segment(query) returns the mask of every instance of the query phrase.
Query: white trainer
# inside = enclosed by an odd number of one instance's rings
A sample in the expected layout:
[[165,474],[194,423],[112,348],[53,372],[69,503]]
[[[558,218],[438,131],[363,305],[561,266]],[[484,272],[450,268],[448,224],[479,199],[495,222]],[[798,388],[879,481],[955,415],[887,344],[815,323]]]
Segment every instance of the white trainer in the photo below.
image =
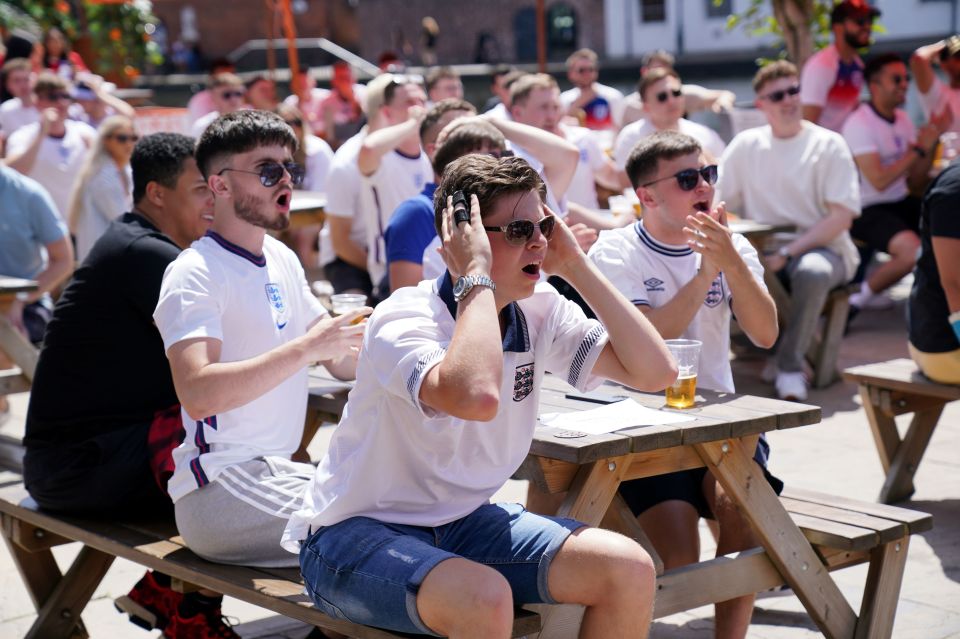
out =
[[766,362],[764,367],[761,372],[760,376],[762,381],[770,384],[774,383],[779,373],[779,370],[776,364],[776,359],[773,357],[769,357]]
[[808,394],[808,389],[806,380],[802,372],[786,372],[782,371],[777,374],[775,385],[777,394],[780,399],[791,401],[806,401]]
[[895,305],[895,301],[885,292],[877,293],[865,293],[861,290],[850,295],[849,301],[851,305],[856,307],[861,310],[887,310],[891,308]]

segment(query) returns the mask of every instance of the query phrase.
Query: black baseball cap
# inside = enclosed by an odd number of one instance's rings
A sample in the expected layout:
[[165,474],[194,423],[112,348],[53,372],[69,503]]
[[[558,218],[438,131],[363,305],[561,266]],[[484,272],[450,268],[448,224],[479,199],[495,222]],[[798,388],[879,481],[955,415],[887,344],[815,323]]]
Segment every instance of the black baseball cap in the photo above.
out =
[[866,17],[877,17],[881,15],[881,11],[876,7],[871,5],[865,0],[845,0],[835,5],[831,13],[831,24],[836,24],[848,19],[854,19]]

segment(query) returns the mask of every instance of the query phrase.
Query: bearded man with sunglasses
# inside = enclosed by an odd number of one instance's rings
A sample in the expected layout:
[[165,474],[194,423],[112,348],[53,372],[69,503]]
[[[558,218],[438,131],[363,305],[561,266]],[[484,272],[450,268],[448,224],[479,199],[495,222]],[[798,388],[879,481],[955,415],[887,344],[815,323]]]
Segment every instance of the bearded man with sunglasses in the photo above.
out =
[[154,318],[164,342],[187,436],[174,452],[175,470],[168,484],[180,533],[194,553],[213,561],[264,566],[294,566],[298,563],[280,548],[279,540],[289,514],[298,507],[298,495],[313,474],[312,465],[290,461],[301,440],[307,400],[307,365],[319,361],[340,378],[352,378],[364,325],[350,325],[370,310],[362,308],[331,320],[309,290],[297,255],[265,232],[287,228],[292,188],[303,179],[304,169],[291,161],[297,143],[293,131],[278,115],[250,109],[223,116],[210,125],[197,145],[196,162],[215,198],[213,227],[166,269]]
[[[564,518],[535,515],[514,504],[489,504],[490,498],[523,462],[533,438],[541,379],[548,370],[586,391],[606,378],[647,390],[660,389],[676,377],[676,366],[650,324],[589,262],[569,229],[543,203],[546,190],[537,172],[521,158],[470,154],[449,164],[434,198],[435,221],[447,270],[441,278],[398,290],[375,310],[359,358],[357,381],[337,431],[299,512],[294,514],[284,536],[285,548],[300,553],[302,573],[318,608],[359,623],[416,634],[503,639],[511,635],[514,606],[524,603],[578,603],[587,606],[580,637],[646,637],[652,612],[654,577],[650,556],[632,540]],[[581,292],[605,324],[587,319],[579,308],[539,281],[541,269],[561,275]],[[467,201],[456,210],[456,194]]]
[[[730,318],[733,313],[749,339],[762,348],[772,347],[778,333],[776,308],[763,283],[763,270],[756,251],[745,238],[728,230],[723,202],[712,208],[718,166],[710,163],[694,138],[675,131],[662,131],[645,138],[632,150],[626,169],[643,207],[644,219],[627,228],[602,232],[588,254],[603,274],[648,318],[663,338],[688,338],[702,341],[697,386],[723,392],[735,392],[729,357]],[[717,556],[756,546],[756,542],[749,527],[711,473],[702,468],[621,483],[620,491],[668,569],[699,561],[698,518],[715,519],[719,530]],[[716,604],[716,638],[743,639],[750,622],[754,596],[750,595]],[[770,448],[762,438],[754,457],[778,493],[783,483],[768,474],[765,467]]]
[[835,5],[831,13],[831,28],[834,42],[811,56],[803,66],[801,79],[803,112],[804,119],[839,133],[845,120],[858,106],[864,79],[864,64],[857,51],[869,47],[874,19],[881,15],[881,11],[864,0],[845,0]]
[[[683,117],[685,105],[680,77],[672,68],[655,68],[646,73],[639,82],[639,92],[642,102],[645,119],[634,122],[624,127],[617,136],[614,148],[614,160],[620,170],[624,170],[630,155],[638,142],[659,131],[678,131],[695,139],[714,164],[724,151],[725,145],[717,133],[708,127],[691,121]],[[628,187],[629,181],[624,179],[624,185]]]
[[853,280],[859,261],[859,254],[850,237],[849,230],[860,209],[859,176],[850,151],[841,135],[803,119],[799,96],[801,92],[797,68],[789,61],[778,61],[762,67],[754,76],[755,106],[766,116],[769,126],[744,130],[733,139],[721,159],[720,174],[715,201],[725,200],[727,208],[743,217],[774,225],[793,225],[796,229],[776,251],[763,256],[764,267],[788,282],[792,298],[791,311],[774,356],[765,372],[765,380],[774,382],[778,398],[800,401],[807,399],[808,386],[803,370],[805,356],[830,290]]

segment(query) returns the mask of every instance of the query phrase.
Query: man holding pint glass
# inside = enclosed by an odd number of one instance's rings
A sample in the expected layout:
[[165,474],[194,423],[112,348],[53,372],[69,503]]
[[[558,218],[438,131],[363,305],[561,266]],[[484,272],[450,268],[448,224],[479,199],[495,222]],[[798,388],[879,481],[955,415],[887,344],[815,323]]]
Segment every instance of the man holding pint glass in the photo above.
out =
[[[735,313],[742,329],[755,344],[765,349],[774,345],[778,332],[776,308],[763,283],[763,270],[756,251],[745,238],[728,230],[723,203],[711,209],[718,167],[707,162],[697,140],[676,131],[661,131],[642,140],[632,150],[625,168],[644,210],[644,219],[629,227],[602,232],[588,255],[609,280],[646,315],[670,346],[681,370],[676,384],[667,393],[668,404],[681,407],[694,405],[695,385],[717,391],[735,391],[728,357],[731,312]],[[756,546],[752,531],[710,472],[701,468],[622,483],[620,491],[668,569],[699,561],[698,518],[715,519],[719,530],[717,556]],[[716,637],[745,637],[752,613],[753,595],[716,604]],[[761,439],[755,458],[778,493],[783,484],[765,472],[769,446]]]

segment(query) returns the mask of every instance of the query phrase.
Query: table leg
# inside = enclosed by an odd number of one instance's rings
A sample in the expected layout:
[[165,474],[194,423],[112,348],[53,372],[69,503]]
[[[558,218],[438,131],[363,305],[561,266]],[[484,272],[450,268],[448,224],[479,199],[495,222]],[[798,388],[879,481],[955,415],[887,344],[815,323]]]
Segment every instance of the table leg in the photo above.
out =
[[629,465],[629,456],[618,456],[597,461],[581,467],[577,473],[566,497],[557,514],[560,516],[573,518],[594,527],[599,526],[613,499]]
[[38,357],[38,350],[17,330],[10,323],[4,314],[0,313],[0,348],[21,370],[23,375],[27,380],[32,381]]
[[914,493],[913,478],[943,410],[944,403],[935,408],[915,411],[907,432],[897,448],[887,471],[887,475],[879,496],[881,503],[891,503],[907,499]]
[[741,440],[731,439],[694,445],[704,462],[751,523],[773,563],[793,589],[819,628],[830,639],[853,638],[857,623],[857,617],[811,546],[785,510],[779,499],[752,460],[752,449],[748,451]]
[[871,550],[869,569],[859,618],[856,630],[856,639],[888,639],[892,636],[893,624],[907,557],[909,534],[901,539],[887,543]]

